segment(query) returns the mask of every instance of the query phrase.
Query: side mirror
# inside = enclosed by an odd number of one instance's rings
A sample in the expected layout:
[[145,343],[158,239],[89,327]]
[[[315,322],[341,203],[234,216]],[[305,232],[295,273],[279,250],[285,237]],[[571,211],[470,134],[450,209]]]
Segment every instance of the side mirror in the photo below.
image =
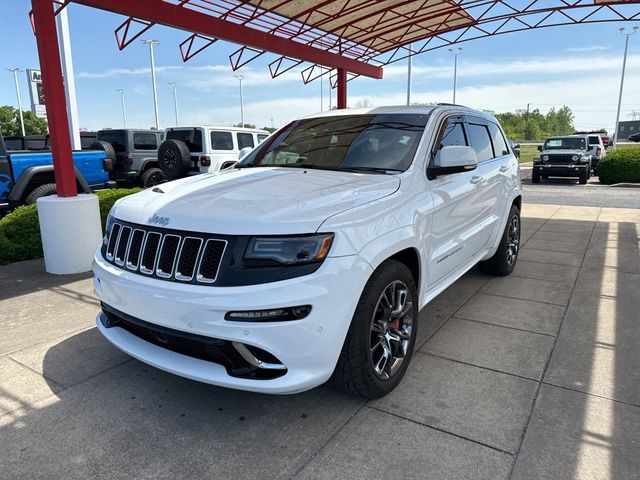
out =
[[241,160],[253,150],[253,148],[249,147],[245,147],[239,151],[238,158],[238,160]]
[[430,179],[442,175],[457,173],[474,170],[477,166],[477,156],[476,152],[472,147],[464,146],[446,146],[437,152],[435,160],[435,166],[429,168]]
[[543,148],[542,149],[542,145],[538,145],[537,148],[538,151],[542,152]]

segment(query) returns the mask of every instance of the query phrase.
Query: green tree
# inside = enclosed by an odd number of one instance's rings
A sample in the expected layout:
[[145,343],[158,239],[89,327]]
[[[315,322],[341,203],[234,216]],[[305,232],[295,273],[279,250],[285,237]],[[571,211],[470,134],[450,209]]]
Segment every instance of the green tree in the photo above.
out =
[[538,108],[532,111],[520,110],[498,114],[496,116],[509,138],[517,140],[540,140],[546,137],[558,135],[566,135],[571,134],[574,130],[573,120],[574,116],[570,108],[566,106],[564,106],[557,110],[553,108],[545,114],[541,113]]
[[243,124],[239,122],[236,124],[231,125],[234,127],[238,127],[251,128],[255,129],[257,127],[253,124],[249,124],[247,123]]
[[[14,107],[5,105],[0,107],[0,130],[5,136],[17,135],[21,135],[21,130],[18,110]],[[32,111],[23,111],[23,117],[26,135],[39,135],[46,134],[48,130],[48,126],[46,120],[36,116]]]
[[267,132],[272,133],[276,131],[278,129],[273,127],[268,127],[266,126],[261,129],[267,131],[269,131]]

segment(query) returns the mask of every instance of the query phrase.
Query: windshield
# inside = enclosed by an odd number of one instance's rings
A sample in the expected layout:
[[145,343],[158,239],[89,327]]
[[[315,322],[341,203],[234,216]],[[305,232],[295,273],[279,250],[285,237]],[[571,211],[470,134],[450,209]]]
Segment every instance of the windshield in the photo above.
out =
[[564,137],[562,138],[550,138],[545,141],[544,146],[544,150],[563,149],[585,149],[585,137]]
[[294,121],[262,144],[238,164],[238,168],[265,166],[273,167],[314,168],[329,170],[362,171],[405,171],[410,165],[427,122],[429,115],[419,114],[374,114],[316,118]]

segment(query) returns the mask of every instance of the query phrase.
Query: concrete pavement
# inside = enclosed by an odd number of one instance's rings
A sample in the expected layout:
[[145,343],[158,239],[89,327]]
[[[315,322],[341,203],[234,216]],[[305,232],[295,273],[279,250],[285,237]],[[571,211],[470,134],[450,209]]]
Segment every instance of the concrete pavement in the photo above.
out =
[[418,346],[411,366],[402,384],[385,398],[369,402],[323,387],[298,395],[276,397],[222,389],[175,377],[131,359],[108,344],[92,326],[98,308],[89,276],[57,277],[44,274],[41,260],[0,267],[0,477],[9,479],[62,478],[157,478],[276,479],[285,478],[574,479],[640,479],[640,266],[640,210],[526,204],[523,213],[523,249],[515,272],[509,278],[492,278],[474,270],[463,277],[421,312]]

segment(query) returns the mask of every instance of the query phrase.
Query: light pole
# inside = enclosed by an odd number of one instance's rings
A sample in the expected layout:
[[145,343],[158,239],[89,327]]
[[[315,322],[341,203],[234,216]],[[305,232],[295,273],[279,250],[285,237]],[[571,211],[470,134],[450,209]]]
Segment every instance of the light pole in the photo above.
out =
[[240,104],[241,123],[241,127],[244,127],[244,123],[243,102],[243,94],[242,85],[243,75],[239,74],[240,75],[235,75],[233,76],[239,80]]
[[121,97],[121,103],[122,111],[123,123],[125,130],[127,127],[126,113],[125,98],[125,93],[124,89],[116,89],[116,92],[120,93]]
[[17,68],[5,69],[14,75],[14,80],[18,105],[18,109],[21,128],[22,136],[26,136],[25,132],[24,121],[23,117],[21,100],[19,86],[18,78],[17,76],[18,72],[22,72],[23,70]]
[[154,106],[155,118],[155,125],[157,130],[159,130],[159,119],[157,99],[157,90],[155,72],[155,67],[153,46],[156,44],[160,44],[158,40],[152,40],[140,40],[149,46],[152,81],[153,93]]
[[457,51],[452,50],[451,48],[447,50],[451,53],[450,54],[454,56],[454,72],[453,93],[453,101],[454,105],[456,102],[456,98],[457,76],[457,69],[458,57],[462,52],[462,48],[458,47]]
[[636,25],[630,33],[625,33],[625,27],[619,29],[620,33],[625,37],[625,45],[621,78],[620,87],[617,110],[613,144],[614,148],[617,148],[618,137],[619,121],[621,106],[626,65],[629,37],[634,34],[638,31],[638,27]]
[[406,105],[410,107],[411,101],[411,97],[412,75],[412,61],[413,55],[412,44],[409,44],[409,52],[407,68],[407,96]]
[[180,125],[179,124],[178,113],[177,92],[177,86],[176,82],[169,82],[169,84],[172,88],[173,97],[174,103],[175,123],[176,126]]

